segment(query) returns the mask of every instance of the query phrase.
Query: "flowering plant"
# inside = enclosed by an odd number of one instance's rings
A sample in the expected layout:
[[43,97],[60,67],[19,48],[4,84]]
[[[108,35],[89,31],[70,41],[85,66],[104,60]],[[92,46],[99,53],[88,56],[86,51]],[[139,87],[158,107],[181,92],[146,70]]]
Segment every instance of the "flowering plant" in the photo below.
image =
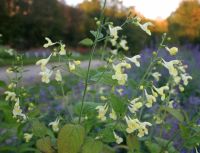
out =
[[[129,152],[133,152],[137,153],[141,152],[162,153],[166,152],[173,153],[180,151],[173,146],[173,141],[176,135],[167,140],[163,136],[169,116],[173,116],[181,125],[186,123],[186,114],[179,109],[175,109],[174,105],[178,92],[184,92],[184,89],[192,78],[186,71],[187,67],[181,60],[176,59],[168,61],[158,54],[163,50],[173,57],[177,54],[179,48],[173,47],[171,48],[166,45],[167,35],[163,35],[162,40],[157,50],[152,53],[151,62],[139,78],[131,78],[130,71],[134,70],[137,74],[143,66],[141,62],[141,55],[136,55],[132,57],[128,57],[123,54],[129,51],[126,40],[119,34],[127,24],[132,24],[139,27],[150,36],[152,34],[148,27],[153,25],[149,22],[142,24],[140,18],[128,16],[124,23],[120,26],[114,26],[114,24],[105,19],[104,14],[106,1],[105,1],[100,18],[96,18],[97,30],[91,32],[94,39],[87,38],[81,41],[81,44],[92,48],[88,65],[87,70],[81,67],[81,62],[72,58],[71,53],[66,49],[66,45],[61,42],[54,42],[48,38],[45,38],[47,42],[43,48],[53,48],[51,53],[48,58],[39,60],[36,64],[42,70],[39,74],[43,83],[48,85],[53,79],[61,90],[63,101],[68,102],[67,98],[68,94],[65,89],[65,80],[63,74],[65,71],[79,77],[84,87],[80,102],[74,102],[66,106],[68,117],[60,115],[47,124],[34,103],[26,103],[27,96],[31,95],[20,83],[23,79],[23,68],[22,57],[16,55],[16,61],[22,64],[19,67],[14,66],[7,69],[7,74],[16,73],[15,78],[12,78],[5,92],[5,99],[13,109],[12,114],[18,123],[19,128],[23,134],[25,141],[30,144],[26,146],[26,151],[35,151],[47,153],[80,153],[108,153],[117,152],[124,149]],[[100,42],[104,43],[102,50],[102,65],[95,69],[91,69],[93,59],[97,46]],[[94,88],[96,84],[100,86],[94,94],[96,100],[92,103],[92,99],[88,94],[89,88]],[[58,62],[50,68],[48,64],[52,57],[58,58]],[[198,143],[199,133],[190,147],[197,147]],[[162,80],[162,69],[166,70],[167,80]],[[191,127],[200,130],[198,125],[192,124]],[[123,93],[128,90],[132,92],[128,94]],[[33,148],[35,145],[37,149]]]

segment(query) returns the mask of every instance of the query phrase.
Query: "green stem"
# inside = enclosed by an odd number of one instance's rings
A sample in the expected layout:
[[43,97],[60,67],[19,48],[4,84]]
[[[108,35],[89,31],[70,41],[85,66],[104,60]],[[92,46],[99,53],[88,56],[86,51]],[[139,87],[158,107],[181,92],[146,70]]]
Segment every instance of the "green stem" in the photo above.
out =
[[[89,75],[91,67],[91,64],[94,53],[95,52],[98,41],[99,34],[101,33],[102,28],[101,24],[98,28],[94,43],[93,48],[92,46],[92,50],[91,52],[88,66],[87,71],[87,73],[85,81],[85,86],[82,98],[81,105],[81,109],[79,119],[79,123],[81,123],[82,113],[83,115],[83,109],[85,98],[87,91],[88,83],[89,79]],[[104,2],[103,9],[101,13],[100,22],[102,24],[104,18],[103,16],[106,4],[106,0]]]

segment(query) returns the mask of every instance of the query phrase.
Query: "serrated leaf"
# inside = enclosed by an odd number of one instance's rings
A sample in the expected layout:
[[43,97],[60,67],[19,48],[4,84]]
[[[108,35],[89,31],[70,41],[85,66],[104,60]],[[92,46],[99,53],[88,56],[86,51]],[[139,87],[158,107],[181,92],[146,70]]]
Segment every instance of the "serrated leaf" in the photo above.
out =
[[176,118],[178,120],[181,122],[185,121],[184,120],[183,114],[182,114],[180,110],[175,109],[168,107],[163,107],[162,109],[166,111]]
[[102,149],[103,145],[102,142],[95,140],[92,138],[87,138],[85,143],[84,144],[82,148],[82,153],[100,153]]
[[93,41],[91,39],[87,38],[84,39],[78,43],[85,46],[89,46],[88,47],[93,45]]
[[45,125],[45,124],[40,122],[37,120],[35,121],[33,121],[32,126],[32,128],[34,136],[39,137],[40,137],[40,138],[45,136],[47,133],[48,129]]
[[51,141],[50,137],[46,137],[38,140],[37,139],[36,146],[41,152],[48,153],[53,153],[54,151],[51,146],[53,145],[51,145]]
[[57,139],[58,149],[58,153],[77,153],[79,152],[82,145],[83,144],[85,135],[85,131],[83,127],[79,125],[67,124],[60,130],[60,131],[58,135],[58,141]]

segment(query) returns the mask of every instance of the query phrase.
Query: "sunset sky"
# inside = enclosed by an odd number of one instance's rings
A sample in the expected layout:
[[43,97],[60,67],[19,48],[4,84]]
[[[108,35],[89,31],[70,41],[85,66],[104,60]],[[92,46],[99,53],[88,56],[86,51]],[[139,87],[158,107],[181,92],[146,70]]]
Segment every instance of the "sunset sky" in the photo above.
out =
[[[183,0],[122,0],[124,5],[127,6],[135,6],[136,10],[142,14],[146,17],[152,19],[157,19],[159,18],[164,19],[168,17],[172,12],[176,10],[176,9],[179,5],[179,3]],[[75,5],[74,6],[83,1],[85,0],[65,0],[67,4],[71,5]]]

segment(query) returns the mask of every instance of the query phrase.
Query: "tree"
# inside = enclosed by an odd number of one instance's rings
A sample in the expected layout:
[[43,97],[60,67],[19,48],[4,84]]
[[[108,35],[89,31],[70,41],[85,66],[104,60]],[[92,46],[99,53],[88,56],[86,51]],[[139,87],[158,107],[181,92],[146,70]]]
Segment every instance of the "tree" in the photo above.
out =
[[192,42],[193,42],[198,39],[199,39],[200,35],[200,3],[197,1],[199,0],[192,0],[188,1],[183,1],[180,5],[178,9],[170,16],[168,20],[169,24],[169,30],[172,37],[179,39],[183,43],[187,41]]

